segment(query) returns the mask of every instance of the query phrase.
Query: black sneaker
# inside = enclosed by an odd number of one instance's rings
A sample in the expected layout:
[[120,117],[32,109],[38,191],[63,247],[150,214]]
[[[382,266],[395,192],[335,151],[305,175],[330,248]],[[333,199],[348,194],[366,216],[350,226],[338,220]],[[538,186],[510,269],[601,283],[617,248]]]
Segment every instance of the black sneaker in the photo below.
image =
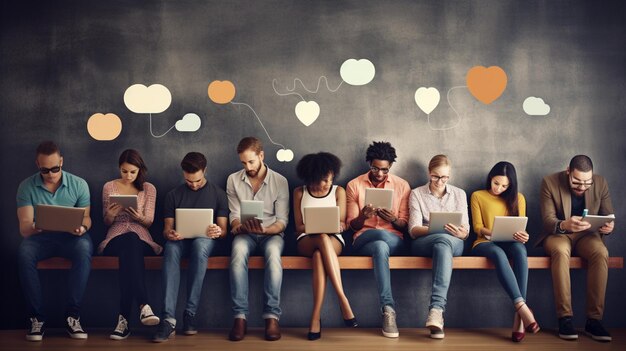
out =
[[586,322],[585,333],[589,336],[594,340],[604,342],[609,342],[613,340],[610,334],[601,324],[600,320],[588,318]]
[[198,333],[195,316],[191,315],[189,312],[185,311],[183,317],[183,334],[186,335],[194,335]]
[[169,338],[174,336],[175,334],[175,327],[168,321],[164,319],[162,319],[157,328],[157,332],[155,334],[152,339],[153,342],[159,343],[167,341]]
[[84,331],[80,323],[80,318],[74,318],[70,316],[66,320],[67,324],[66,329],[70,337],[74,339],[86,339],[88,338],[88,334]]
[[26,340],[31,341],[41,341],[43,337],[44,333],[44,323],[42,320],[41,322],[36,319],[38,318],[30,318],[31,323],[31,327],[26,336]]
[[578,338],[578,334],[574,328],[572,322],[572,317],[566,317],[568,316],[560,318],[559,319],[559,337],[565,340],[577,340]]
[[128,328],[128,323],[126,319],[121,315],[119,315],[117,325],[114,331],[110,335],[110,339],[117,340],[122,340],[127,338],[130,334],[130,332]]

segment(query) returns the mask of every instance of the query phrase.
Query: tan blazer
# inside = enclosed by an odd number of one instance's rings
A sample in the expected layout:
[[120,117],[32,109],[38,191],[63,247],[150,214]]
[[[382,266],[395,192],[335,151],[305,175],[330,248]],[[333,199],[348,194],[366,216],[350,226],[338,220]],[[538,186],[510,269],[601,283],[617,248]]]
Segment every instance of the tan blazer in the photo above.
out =
[[[536,242],[535,246],[541,246],[544,240],[548,235],[556,234],[556,225],[559,220],[565,220],[571,217],[571,195],[569,182],[569,178],[566,171],[562,171],[544,177],[541,186],[540,203],[543,227],[540,239]],[[614,213],[612,204],[609,193],[608,185],[604,177],[594,174],[593,177],[593,184],[585,193],[585,206],[589,211],[589,215],[608,215]]]

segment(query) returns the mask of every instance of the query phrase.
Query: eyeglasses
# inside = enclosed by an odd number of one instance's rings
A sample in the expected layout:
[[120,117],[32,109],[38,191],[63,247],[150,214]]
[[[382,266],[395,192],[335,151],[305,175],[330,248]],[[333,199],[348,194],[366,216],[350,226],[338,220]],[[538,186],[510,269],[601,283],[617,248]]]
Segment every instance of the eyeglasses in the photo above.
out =
[[61,165],[56,166],[51,168],[45,168],[43,167],[39,168],[40,173],[43,174],[47,174],[51,172],[54,173],[58,173],[61,169]]
[[384,174],[388,174],[390,170],[389,168],[379,168],[375,166],[371,166],[370,169],[372,173],[376,173],[381,172]]
[[582,182],[577,182],[573,181],[572,177],[570,177],[570,181],[574,188],[587,188],[593,185],[593,180]]
[[442,176],[430,175],[430,179],[432,182],[436,182],[440,180],[443,182],[447,182],[448,181],[450,177],[448,176]]

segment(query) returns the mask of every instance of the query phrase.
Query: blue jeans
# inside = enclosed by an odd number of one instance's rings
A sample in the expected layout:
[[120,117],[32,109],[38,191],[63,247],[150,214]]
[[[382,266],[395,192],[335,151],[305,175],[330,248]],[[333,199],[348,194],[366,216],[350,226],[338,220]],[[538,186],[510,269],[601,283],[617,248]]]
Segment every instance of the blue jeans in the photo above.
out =
[[371,256],[373,261],[374,273],[377,284],[379,296],[379,301],[381,309],[387,305],[394,307],[395,305],[392,294],[389,264],[389,256],[397,253],[403,245],[403,241],[400,237],[385,230],[379,229],[369,229],[362,233],[353,243],[353,248],[357,254]]
[[49,232],[33,235],[23,239],[18,250],[18,263],[19,277],[29,311],[30,317],[34,317],[41,321],[46,321],[42,310],[43,300],[40,280],[36,262],[52,257],[58,256],[70,259],[73,263],[69,275],[69,300],[67,304],[66,315],[76,318],[80,318],[80,305],[87,283],[91,268],[91,259],[93,251],[93,243],[88,232],[81,236],[60,232]]
[[180,282],[180,265],[181,257],[188,256],[189,258],[187,282],[187,300],[185,311],[194,316],[197,311],[204,279],[207,267],[207,260],[216,244],[216,240],[208,238],[200,237],[201,238],[187,239],[176,241],[167,241],[165,244],[162,274],[164,293],[164,297],[163,318],[175,324],[176,318],[176,307]]
[[447,296],[453,268],[453,256],[462,256],[463,250],[463,240],[446,233],[434,233],[416,238],[411,245],[411,253],[417,256],[432,257],[432,291],[429,309],[436,308],[445,311]]
[[[495,265],[497,276],[501,284],[512,301],[515,304],[526,299],[528,275],[528,265],[526,248],[523,244],[516,242],[484,242],[477,245],[472,249],[472,253],[478,256],[483,256],[489,258]],[[509,257],[513,260],[513,269],[509,263]]]
[[279,319],[282,312],[279,305],[283,273],[282,269],[281,256],[284,245],[284,239],[279,235],[240,234],[235,236],[232,245],[230,268],[230,277],[231,297],[233,304],[233,310],[234,318],[246,318],[249,312],[248,303],[248,258],[258,247],[263,254],[265,259],[264,288],[264,298],[263,319],[274,318]]

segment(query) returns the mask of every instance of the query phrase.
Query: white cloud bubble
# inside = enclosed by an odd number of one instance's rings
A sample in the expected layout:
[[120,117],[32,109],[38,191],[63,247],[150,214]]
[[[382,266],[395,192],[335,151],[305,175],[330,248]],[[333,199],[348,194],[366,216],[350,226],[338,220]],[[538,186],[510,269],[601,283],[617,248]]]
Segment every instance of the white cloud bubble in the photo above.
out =
[[172,99],[171,94],[167,87],[160,84],[154,84],[148,87],[142,84],[135,84],[126,89],[124,96],[124,102],[127,108],[133,112],[138,113],[160,113],[166,110],[170,106]]
[[300,101],[295,108],[295,113],[297,117],[300,121],[302,123],[306,126],[310,126],[314,122],[315,122],[318,117],[320,113],[320,108],[318,104],[314,101],[310,101],[308,102],[304,101]]
[[440,101],[440,93],[436,88],[432,87],[428,88],[424,87],[421,87],[417,89],[414,97],[417,105],[424,113],[429,114],[437,107]]
[[550,106],[544,102],[543,98],[532,97],[532,96],[525,99],[523,103],[523,109],[526,114],[533,116],[544,116],[550,113]]
[[367,84],[372,81],[375,75],[375,68],[372,62],[367,59],[347,59],[342,65],[340,69],[340,74],[343,80],[348,84],[358,86]]
[[197,114],[193,113],[186,113],[182,119],[177,121],[175,125],[176,130],[180,132],[194,132],[200,129],[201,123],[201,119]]
[[276,157],[278,161],[283,162],[289,162],[293,160],[294,156],[294,154],[292,150],[290,149],[281,149],[277,151]]

